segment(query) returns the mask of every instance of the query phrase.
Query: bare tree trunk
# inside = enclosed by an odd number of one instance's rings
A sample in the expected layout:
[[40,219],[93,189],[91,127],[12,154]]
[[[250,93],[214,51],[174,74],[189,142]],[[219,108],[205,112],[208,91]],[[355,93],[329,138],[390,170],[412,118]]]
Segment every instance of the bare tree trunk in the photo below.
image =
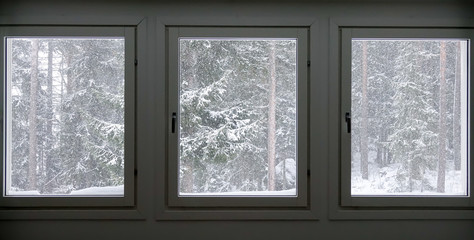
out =
[[36,174],[37,162],[37,125],[36,121],[37,109],[37,100],[38,78],[38,55],[39,49],[38,40],[31,40],[32,45],[31,52],[31,65],[30,92],[30,106],[28,119],[29,125],[29,159],[28,184],[29,190],[37,190],[37,178]]
[[442,41],[440,48],[440,88],[439,93],[440,97],[439,102],[439,150],[438,171],[437,188],[437,192],[445,192],[445,182],[446,160],[446,129],[446,81],[445,77],[446,63],[446,42]]
[[269,87],[269,98],[268,121],[268,135],[267,140],[268,162],[268,191],[275,191],[275,169],[276,145],[276,117],[275,119],[276,111],[276,76],[275,55],[276,47],[274,42],[272,41],[270,45],[269,68],[270,72]]
[[455,170],[461,170],[461,155],[460,157],[461,151],[461,127],[460,123],[461,109],[461,68],[461,45],[460,41],[457,45],[456,65],[455,68],[455,78],[454,89],[455,87],[453,114],[453,144],[454,162]]
[[[50,40],[48,43],[48,64],[47,89],[48,93],[47,106],[46,129],[45,149],[46,151],[45,157],[46,173],[46,183],[50,182],[50,181],[54,174],[51,172],[53,164],[52,163],[52,157],[51,153],[52,145],[53,131],[52,133],[53,110],[53,95],[52,84],[53,78],[52,74],[53,70],[53,44]],[[50,192],[51,190],[50,184],[46,186],[43,186],[43,191]]]
[[362,57],[362,95],[361,110],[362,114],[361,119],[361,165],[361,173],[363,179],[368,179],[368,110],[367,87],[367,46],[367,41],[362,41],[362,52],[363,50]]

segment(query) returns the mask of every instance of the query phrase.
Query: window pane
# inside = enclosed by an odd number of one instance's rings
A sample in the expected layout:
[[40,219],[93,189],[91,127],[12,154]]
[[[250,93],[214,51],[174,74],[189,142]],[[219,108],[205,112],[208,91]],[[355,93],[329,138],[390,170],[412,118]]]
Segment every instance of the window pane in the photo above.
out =
[[352,174],[351,179],[352,195],[464,195],[468,194],[467,160],[468,128],[467,67],[468,57],[467,53],[468,40],[435,40],[431,39],[401,40],[382,40],[360,39],[352,41],[352,123],[353,129],[351,137]]
[[192,39],[181,38],[179,42],[180,75],[179,150],[179,195],[273,195],[296,196],[297,176],[296,139],[296,55],[297,48],[295,39]]
[[6,120],[6,196],[31,195],[52,195],[56,196],[87,195],[97,196],[106,195],[123,195],[124,169],[124,38],[85,38],[43,37],[39,38],[21,37],[7,37]]

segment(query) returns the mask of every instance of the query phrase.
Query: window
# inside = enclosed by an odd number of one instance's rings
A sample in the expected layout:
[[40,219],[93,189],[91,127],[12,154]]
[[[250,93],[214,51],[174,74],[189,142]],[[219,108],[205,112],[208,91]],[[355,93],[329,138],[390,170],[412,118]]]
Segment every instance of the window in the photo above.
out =
[[343,206],[472,206],[470,192],[472,181],[470,163],[470,101],[471,89],[469,83],[470,32],[452,30],[344,29],[342,33],[342,106],[341,110],[342,170],[341,200]]
[[169,129],[169,197],[169,204],[177,206],[306,206],[307,184],[306,134],[303,130],[307,127],[306,118],[306,73],[307,69],[306,29],[264,29],[222,28],[169,28]]
[[103,205],[108,206],[133,205],[133,164],[134,89],[134,30],[130,28],[90,28],[76,27],[66,28],[18,27],[16,28],[2,28],[4,69],[3,123],[3,176],[2,203],[7,206],[88,206]]

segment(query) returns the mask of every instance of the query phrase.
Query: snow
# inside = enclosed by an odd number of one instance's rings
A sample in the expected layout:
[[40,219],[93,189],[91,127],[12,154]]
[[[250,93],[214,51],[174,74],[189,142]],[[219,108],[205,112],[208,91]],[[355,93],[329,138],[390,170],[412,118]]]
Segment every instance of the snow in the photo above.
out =
[[[400,190],[400,185],[397,181],[397,177],[403,167],[401,164],[397,163],[390,164],[386,167],[379,168],[372,160],[369,160],[369,180],[362,179],[360,172],[359,174],[360,164],[360,154],[354,154],[354,163],[353,161],[351,183],[351,195],[356,196],[437,196],[466,196],[466,189],[462,186],[463,176],[462,171],[456,171],[451,168],[446,173],[446,191],[443,193],[436,192],[436,189],[429,190],[425,188],[422,192],[420,189],[420,181],[414,181],[417,188],[410,192]],[[427,171],[424,175],[424,186],[436,186],[437,182],[437,171]],[[374,159],[376,154],[377,153],[371,151],[369,154],[369,159]]]
[[98,187],[92,187],[79,190],[72,191],[69,195],[120,195],[124,196],[124,188],[123,184],[118,186]]
[[34,190],[32,191],[7,191],[7,196],[32,196],[41,195],[39,191]]
[[[278,179],[281,179],[286,178],[285,180],[289,182],[294,184],[296,182],[297,174],[297,164],[295,160],[291,158],[288,158],[276,165],[275,170]],[[285,172],[283,172],[283,166],[285,166]]]
[[[285,192],[280,190],[296,189],[296,106],[296,41],[283,39],[279,40],[253,39],[244,40],[239,38],[230,40],[180,39],[180,99],[179,177],[180,191],[192,195],[246,196],[273,195],[294,196],[296,191]],[[270,75],[268,68],[275,64],[278,77],[276,81],[276,100],[269,99]],[[269,121],[268,116],[270,106],[275,106],[276,110],[275,122],[276,128],[276,136],[268,136]],[[269,166],[267,150],[270,144],[275,144],[276,151],[273,166]],[[276,192],[265,191],[270,187],[268,170],[274,168],[274,184]],[[271,62],[269,56],[273,49],[278,61]]]
[[[404,40],[366,39],[352,41],[351,109],[352,113],[351,154],[351,194],[357,196],[466,196],[468,179],[467,132],[467,83],[465,66],[468,61],[465,53],[466,40]],[[361,154],[364,150],[368,155],[368,173],[361,167]],[[455,160],[461,161],[461,169],[455,169]],[[364,180],[362,172],[369,174]]]
[[193,193],[180,193],[180,196],[190,196],[194,197],[199,196],[214,196],[219,197],[223,196],[234,197],[257,196],[297,196],[295,187],[293,189],[278,191],[243,191],[225,192],[221,192]]
[[[123,190],[111,188],[91,188],[87,191],[78,188],[123,184],[124,146],[124,92],[125,54],[123,37],[76,38],[50,37],[32,38],[16,37],[11,39],[10,52],[7,61],[12,63],[8,70],[9,74],[7,81],[10,97],[6,103],[10,110],[8,114],[10,133],[6,139],[7,165],[7,176],[5,184],[9,190],[8,194],[14,196],[69,196],[70,190],[77,190],[77,194],[123,194]],[[31,85],[31,74],[34,70],[38,72],[37,92],[31,92],[31,88],[24,87]],[[34,56],[33,42],[39,44],[36,70],[31,62],[30,56]],[[36,179],[28,175],[33,166],[36,170]],[[28,131],[35,131],[36,139],[28,137]],[[31,103],[36,105],[35,111],[28,107]],[[36,144],[35,148],[28,147]],[[35,160],[29,156],[36,156]]]
[[124,188],[123,184],[118,186],[96,187],[92,187],[73,191],[68,194],[42,194],[38,191],[9,191],[7,192],[7,196],[39,196],[37,197],[46,196],[118,196],[123,196],[124,194]]

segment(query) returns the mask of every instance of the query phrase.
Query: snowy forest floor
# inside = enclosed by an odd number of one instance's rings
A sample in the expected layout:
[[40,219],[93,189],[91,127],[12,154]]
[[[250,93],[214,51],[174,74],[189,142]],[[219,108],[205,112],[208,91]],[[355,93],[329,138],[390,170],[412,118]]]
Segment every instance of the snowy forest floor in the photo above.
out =
[[466,195],[466,189],[465,184],[463,184],[465,177],[461,170],[455,171],[453,161],[448,160],[446,166],[447,166],[445,186],[445,193],[436,192],[437,180],[437,171],[433,170],[425,170],[422,186],[421,180],[414,180],[414,188],[412,192],[404,191],[400,191],[400,180],[399,176],[403,169],[402,163],[392,163],[382,167],[375,163],[376,152],[369,152],[369,175],[368,180],[362,178],[360,170],[360,153],[354,154],[351,166],[351,191],[352,195]]
[[[47,194],[47,196],[68,196],[72,195],[87,196],[116,196],[118,195],[123,196],[124,194],[124,188],[123,184],[118,186],[95,187],[93,187],[71,191],[71,193],[69,194]],[[6,195],[13,196],[39,196],[44,195],[37,191],[9,191]]]

